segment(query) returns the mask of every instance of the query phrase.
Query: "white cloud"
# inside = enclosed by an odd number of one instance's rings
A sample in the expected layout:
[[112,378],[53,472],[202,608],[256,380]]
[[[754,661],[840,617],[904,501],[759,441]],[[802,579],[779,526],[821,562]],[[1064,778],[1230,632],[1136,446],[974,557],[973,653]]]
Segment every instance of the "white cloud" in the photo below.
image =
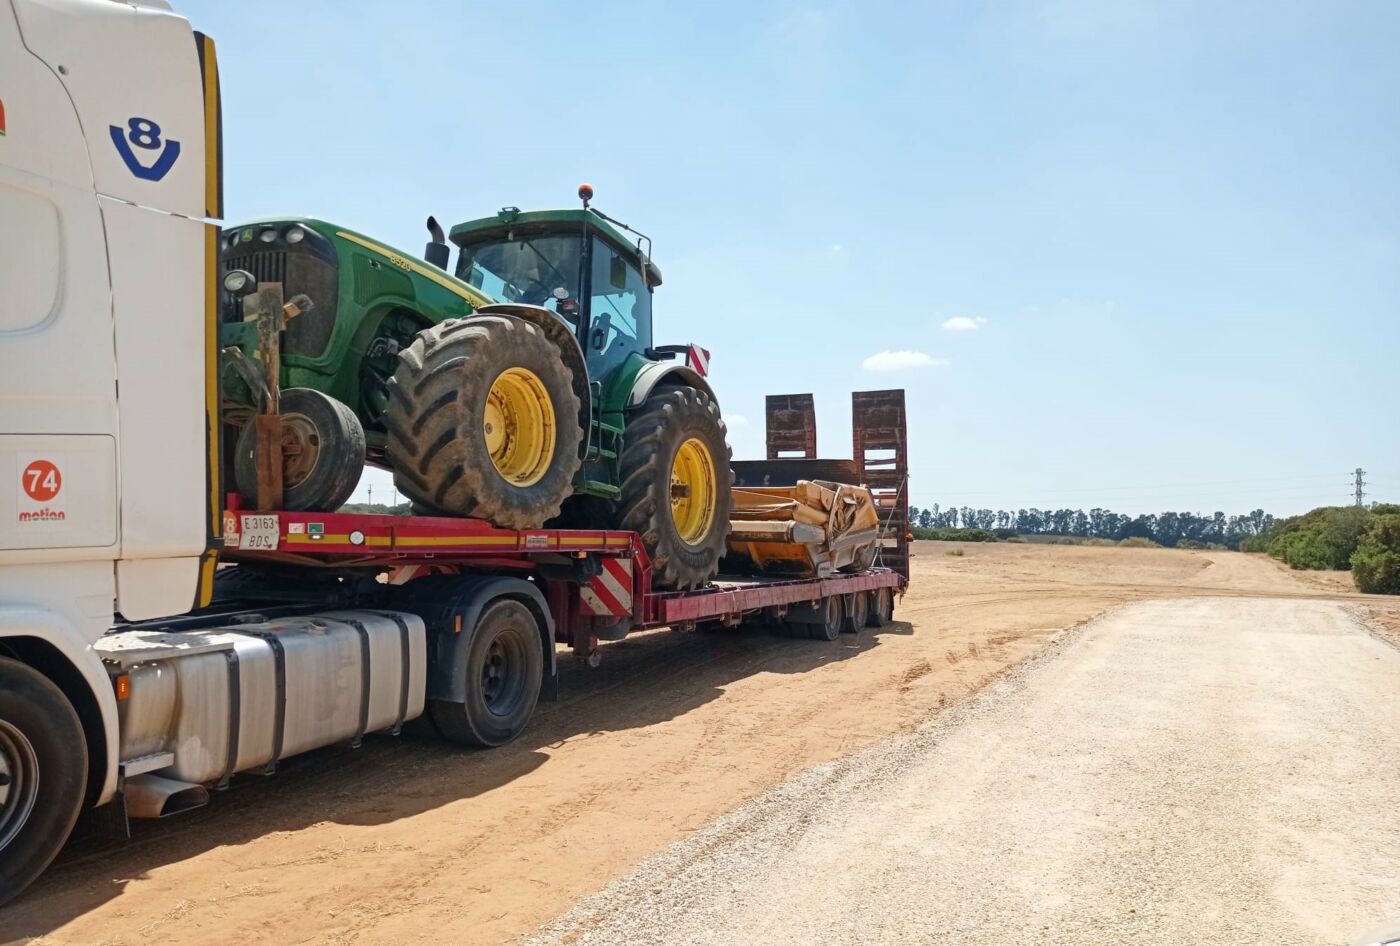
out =
[[749,420],[746,416],[739,414],[728,414],[723,417],[728,428],[745,428],[749,426]]
[[946,331],[964,332],[976,330],[986,323],[987,319],[983,317],[956,316],[947,319],[941,323],[941,328]]
[[948,359],[935,357],[923,352],[902,350],[900,351],[885,351],[874,354],[864,359],[862,365],[865,370],[878,373],[885,373],[939,366],[949,365]]

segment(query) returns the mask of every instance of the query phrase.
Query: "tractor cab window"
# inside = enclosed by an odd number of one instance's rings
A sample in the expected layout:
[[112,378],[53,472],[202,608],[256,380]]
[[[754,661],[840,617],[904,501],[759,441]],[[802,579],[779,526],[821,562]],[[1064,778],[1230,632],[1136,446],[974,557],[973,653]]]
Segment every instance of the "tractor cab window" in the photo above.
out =
[[590,305],[591,325],[587,342],[587,359],[591,375],[597,377],[621,363],[629,353],[642,351],[652,345],[651,294],[634,259],[617,251],[607,243],[595,236],[592,244],[590,284]]
[[557,312],[560,300],[559,290],[563,290],[562,299],[578,301],[581,279],[581,239],[577,234],[531,236],[516,235],[513,239],[496,238],[463,245],[458,260],[457,277],[499,301],[540,305]]

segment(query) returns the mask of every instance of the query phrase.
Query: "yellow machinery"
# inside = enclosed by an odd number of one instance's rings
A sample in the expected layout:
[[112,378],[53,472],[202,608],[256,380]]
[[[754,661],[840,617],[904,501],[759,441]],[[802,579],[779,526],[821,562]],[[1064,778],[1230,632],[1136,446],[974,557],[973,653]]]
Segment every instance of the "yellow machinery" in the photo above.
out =
[[801,480],[793,486],[744,487],[732,489],[731,529],[728,541],[728,557],[763,573],[810,577],[825,576],[840,570],[857,570],[870,567],[875,558],[880,522],[872,494],[869,488],[820,480]]

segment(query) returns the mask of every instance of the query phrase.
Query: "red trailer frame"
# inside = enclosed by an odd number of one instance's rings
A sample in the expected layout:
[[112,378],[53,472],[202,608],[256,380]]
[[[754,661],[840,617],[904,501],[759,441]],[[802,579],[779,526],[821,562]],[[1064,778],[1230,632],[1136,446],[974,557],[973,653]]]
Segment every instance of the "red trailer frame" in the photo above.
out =
[[661,591],[653,589],[651,563],[638,535],[627,531],[546,529],[513,530],[496,528],[483,520],[353,513],[257,512],[241,508],[237,495],[230,495],[223,518],[223,549],[220,556],[224,561],[385,570],[391,583],[402,583],[425,572],[486,571],[535,577],[549,603],[557,640],[588,656],[594,653],[599,638],[613,639],[629,631],[665,626],[688,628],[707,621],[737,626],[746,614],[758,612],[781,613],[781,609],[833,596],[884,588],[902,596],[907,586],[906,576],[885,568],[821,578],[721,576],[707,587],[694,591]]

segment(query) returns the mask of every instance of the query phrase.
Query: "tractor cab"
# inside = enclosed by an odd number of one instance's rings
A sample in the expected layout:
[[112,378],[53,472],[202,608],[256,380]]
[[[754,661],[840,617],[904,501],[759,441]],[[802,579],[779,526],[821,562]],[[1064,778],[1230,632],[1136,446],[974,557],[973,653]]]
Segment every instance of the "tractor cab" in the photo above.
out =
[[551,311],[569,326],[584,353],[590,378],[603,379],[615,372],[633,353],[643,357],[652,346],[652,290],[661,283],[660,271],[644,252],[604,215],[586,207],[582,209],[528,212],[509,206],[494,216],[460,224],[451,230],[450,239],[460,248],[455,274],[461,281],[502,302],[541,306]]

